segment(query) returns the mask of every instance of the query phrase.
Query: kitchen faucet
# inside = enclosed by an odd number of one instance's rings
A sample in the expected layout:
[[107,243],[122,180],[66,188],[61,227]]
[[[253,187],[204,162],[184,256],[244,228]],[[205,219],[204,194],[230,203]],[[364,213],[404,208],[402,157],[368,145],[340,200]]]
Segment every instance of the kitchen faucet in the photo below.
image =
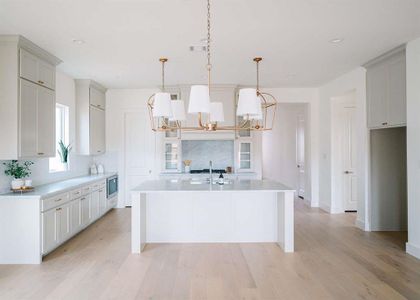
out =
[[214,184],[213,183],[212,172],[213,171],[212,167],[213,169],[212,165],[212,161],[210,159],[209,164],[209,169],[210,179],[209,177],[210,185]]

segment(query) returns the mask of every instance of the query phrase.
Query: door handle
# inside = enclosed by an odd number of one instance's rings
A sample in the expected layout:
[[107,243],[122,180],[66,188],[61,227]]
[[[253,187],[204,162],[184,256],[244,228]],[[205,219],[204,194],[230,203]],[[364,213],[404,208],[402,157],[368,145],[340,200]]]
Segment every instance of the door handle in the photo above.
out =
[[353,174],[353,172],[351,171],[346,171],[343,173],[348,174]]
[[300,165],[297,165],[297,168],[300,168]]

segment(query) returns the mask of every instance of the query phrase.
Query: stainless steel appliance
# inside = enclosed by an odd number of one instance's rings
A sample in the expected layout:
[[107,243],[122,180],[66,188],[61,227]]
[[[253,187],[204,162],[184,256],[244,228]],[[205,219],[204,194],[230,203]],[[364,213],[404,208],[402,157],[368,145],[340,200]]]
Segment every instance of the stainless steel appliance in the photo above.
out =
[[118,193],[118,175],[115,175],[107,178],[107,197],[108,199],[113,197],[117,195]]

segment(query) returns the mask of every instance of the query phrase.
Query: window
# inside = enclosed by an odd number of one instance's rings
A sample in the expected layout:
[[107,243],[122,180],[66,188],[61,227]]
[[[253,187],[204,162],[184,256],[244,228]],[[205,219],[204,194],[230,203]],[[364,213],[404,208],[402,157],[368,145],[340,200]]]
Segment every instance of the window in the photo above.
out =
[[60,154],[58,153],[60,140],[62,140],[65,145],[68,145],[69,141],[69,107],[61,104],[56,103],[56,147],[57,149],[56,156],[49,159],[49,172],[58,172],[67,171],[67,166],[61,162]]

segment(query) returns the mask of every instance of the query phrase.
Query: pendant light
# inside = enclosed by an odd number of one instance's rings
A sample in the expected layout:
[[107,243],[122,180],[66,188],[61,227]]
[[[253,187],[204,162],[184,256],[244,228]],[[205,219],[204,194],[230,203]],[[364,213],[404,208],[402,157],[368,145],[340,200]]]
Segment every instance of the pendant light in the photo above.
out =
[[164,68],[167,58],[161,58],[162,68],[162,91],[151,96],[148,101],[148,104],[153,131],[167,131],[171,130],[192,131],[215,131],[220,130],[237,131],[244,130],[259,131],[272,130],[276,113],[277,102],[273,95],[261,91],[259,84],[259,64],[263,59],[260,57],[256,57],[252,60],[256,63],[256,88],[247,87],[239,90],[239,94],[235,116],[236,114],[238,121],[235,126],[221,126],[220,123],[224,122],[224,115],[223,102],[211,102],[211,72],[212,68],[211,59],[211,27],[210,0],[207,0],[207,37],[206,42],[207,62],[206,66],[207,74],[207,85],[195,85],[191,86],[188,108],[188,113],[196,116],[197,120],[196,126],[190,127],[184,127],[181,122],[186,119],[184,101],[180,100],[171,100],[169,93],[165,92],[164,87]]

